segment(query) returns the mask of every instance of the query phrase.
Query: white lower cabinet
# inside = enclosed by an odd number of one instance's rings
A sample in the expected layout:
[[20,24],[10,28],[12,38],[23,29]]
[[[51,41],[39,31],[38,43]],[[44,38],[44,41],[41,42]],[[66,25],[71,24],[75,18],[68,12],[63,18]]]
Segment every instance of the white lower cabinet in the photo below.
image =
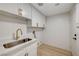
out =
[[13,56],[37,56],[37,43],[38,42],[34,43],[21,50],[14,54]]
[[20,51],[13,55],[16,56],[26,56],[26,49],[24,49]]
[[37,42],[27,47],[27,50],[28,56],[37,56]]

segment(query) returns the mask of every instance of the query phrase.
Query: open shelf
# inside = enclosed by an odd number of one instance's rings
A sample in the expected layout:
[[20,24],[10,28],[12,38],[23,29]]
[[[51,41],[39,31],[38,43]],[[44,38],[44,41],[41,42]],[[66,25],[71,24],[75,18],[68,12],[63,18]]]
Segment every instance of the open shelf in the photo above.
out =
[[29,29],[38,31],[46,29],[43,27],[38,27],[32,26],[32,20],[26,17],[17,15],[18,14],[14,14],[6,11],[0,10],[0,15],[8,17],[17,19],[22,20],[28,21],[27,22],[28,26],[26,27]]
[[46,29],[43,27],[37,27],[31,26],[27,28],[38,29]]
[[29,28],[27,30],[28,32],[32,32],[33,30],[38,31],[42,31],[46,28],[42,27],[36,27],[32,26],[34,27],[31,26],[26,28]]
[[14,18],[21,20],[31,21],[31,19],[21,16],[11,13],[6,11],[0,10],[0,15],[6,16]]

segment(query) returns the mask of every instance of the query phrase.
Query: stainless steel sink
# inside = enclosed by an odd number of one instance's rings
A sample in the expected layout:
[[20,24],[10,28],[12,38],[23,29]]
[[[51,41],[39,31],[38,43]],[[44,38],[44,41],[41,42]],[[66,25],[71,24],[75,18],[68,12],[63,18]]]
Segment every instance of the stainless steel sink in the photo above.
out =
[[23,43],[33,40],[29,38],[26,38],[24,39],[13,42],[8,43],[4,44],[3,45],[4,48],[10,48]]

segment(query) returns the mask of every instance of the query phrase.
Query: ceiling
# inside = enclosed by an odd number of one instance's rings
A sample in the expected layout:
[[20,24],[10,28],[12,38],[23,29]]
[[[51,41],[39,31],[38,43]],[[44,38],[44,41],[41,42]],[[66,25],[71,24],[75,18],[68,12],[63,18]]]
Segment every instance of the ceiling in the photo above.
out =
[[46,16],[50,16],[62,13],[65,13],[71,10],[71,9],[74,4],[72,3],[40,3],[42,4],[36,3],[32,3],[33,6]]

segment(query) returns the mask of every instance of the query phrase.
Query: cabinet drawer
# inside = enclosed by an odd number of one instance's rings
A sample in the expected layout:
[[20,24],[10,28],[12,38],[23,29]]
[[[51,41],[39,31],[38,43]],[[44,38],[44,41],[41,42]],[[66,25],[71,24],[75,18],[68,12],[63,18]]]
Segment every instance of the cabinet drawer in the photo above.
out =
[[24,49],[14,54],[13,56],[25,56],[27,52],[27,51],[24,47]]

